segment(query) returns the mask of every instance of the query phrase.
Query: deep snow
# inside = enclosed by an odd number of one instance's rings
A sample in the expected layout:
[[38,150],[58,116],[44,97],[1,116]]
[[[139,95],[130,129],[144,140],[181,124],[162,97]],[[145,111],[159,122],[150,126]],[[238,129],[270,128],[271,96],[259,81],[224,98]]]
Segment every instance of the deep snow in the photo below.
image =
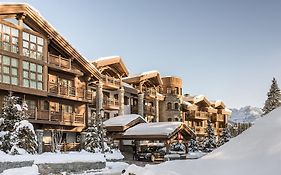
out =
[[128,168],[125,174],[132,172],[138,175],[155,175],[159,174],[164,175],[202,175],[206,174],[211,175],[235,175],[239,174],[244,175],[281,175],[281,107],[272,112],[256,121],[252,127],[233,139],[229,142],[200,159],[194,160],[180,160],[167,162],[157,165],[148,165],[143,168],[132,165]]

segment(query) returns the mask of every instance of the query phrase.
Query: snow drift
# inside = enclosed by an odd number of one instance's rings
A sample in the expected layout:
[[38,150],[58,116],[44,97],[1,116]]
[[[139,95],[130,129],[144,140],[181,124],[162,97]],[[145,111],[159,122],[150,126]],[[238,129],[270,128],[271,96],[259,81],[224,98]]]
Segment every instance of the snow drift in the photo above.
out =
[[154,175],[158,174],[165,175],[202,175],[206,174],[211,175],[235,175],[239,174],[246,175],[280,175],[281,173],[281,108],[278,108],[267,115],[255,121],[255,125],[238,136],[226,144],[200,159],[194,160],[182,160],[167,162],[157,165],[149,165],[144,168],[142,168],[132,165],[128,168],[125,174],[132,172],[138,175]]

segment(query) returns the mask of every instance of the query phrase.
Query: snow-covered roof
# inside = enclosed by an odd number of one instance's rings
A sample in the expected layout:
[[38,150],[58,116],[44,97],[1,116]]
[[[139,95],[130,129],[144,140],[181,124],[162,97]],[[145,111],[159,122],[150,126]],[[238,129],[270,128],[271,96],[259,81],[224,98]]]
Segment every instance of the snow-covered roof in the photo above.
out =
[[123,82],[124,81],[131,84],[137,84],[142,81],[147,80],[149,79],[155,81],[153,82],[157,84],[155,85],[161,85],[163,84],[162,80],[160,76],[160,72],[155,70],[151,70],[153,71],[148,71],[138,74],[131,75],[127,77],[123,78]]
[[93,61],[95,62],[99,61],[110,60],[116,58],[122,58],[119,56],[109,56],[105,57],[101,57]]
[[127,114],[129,115],[124,115],[111,118],[105,121],[104,124],[105,127],[114,126],[123,126],[127,125],[131,122],[137,119],[140,119],[144,121],[145,122],[146,122],[144,118],[142,116],[135,114]]

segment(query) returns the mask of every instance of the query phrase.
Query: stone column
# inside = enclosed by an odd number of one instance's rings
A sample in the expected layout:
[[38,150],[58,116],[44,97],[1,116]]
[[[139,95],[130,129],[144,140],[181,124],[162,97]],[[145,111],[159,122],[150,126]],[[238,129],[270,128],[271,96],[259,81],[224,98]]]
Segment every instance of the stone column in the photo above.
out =
[[119,116],[124,115],[124,89],[122,86],[118,91],[118,97],[119,105],[119,109],[118,114]]
[[139,93],[138,96],[138,114],[142,116],[143,118],[144,116],[144,94],[143,93]]
[[37,137],[38,147],[38,151],[37,149],[38,153],[38,154],[42,154],[43,152],[43,139],[44,131],[39,129],[38,128],[35,132]]
[[159,122],[159,100],[157,96],[156,95],[155,102],[155,122]]
[[96,113],[99,114],[101,110],[102,108],[103,110],[103,85],[101,81],[100,80],[97,86],[96,95],[97,93],[96,102]]

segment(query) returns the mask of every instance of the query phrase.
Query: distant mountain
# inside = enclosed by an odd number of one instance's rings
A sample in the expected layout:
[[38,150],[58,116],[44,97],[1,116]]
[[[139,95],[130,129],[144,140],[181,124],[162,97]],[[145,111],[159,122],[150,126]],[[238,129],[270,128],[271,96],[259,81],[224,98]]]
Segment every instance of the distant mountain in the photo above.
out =
[[231,109],[232,113],[229,119],[230,122],[241,123],[250,123],[254,122],[257,118],[261,117],[262,113],[263,113],[261,109],[256,107],[248,106],[246,106],[239,109],[234,109],[236,108]]

